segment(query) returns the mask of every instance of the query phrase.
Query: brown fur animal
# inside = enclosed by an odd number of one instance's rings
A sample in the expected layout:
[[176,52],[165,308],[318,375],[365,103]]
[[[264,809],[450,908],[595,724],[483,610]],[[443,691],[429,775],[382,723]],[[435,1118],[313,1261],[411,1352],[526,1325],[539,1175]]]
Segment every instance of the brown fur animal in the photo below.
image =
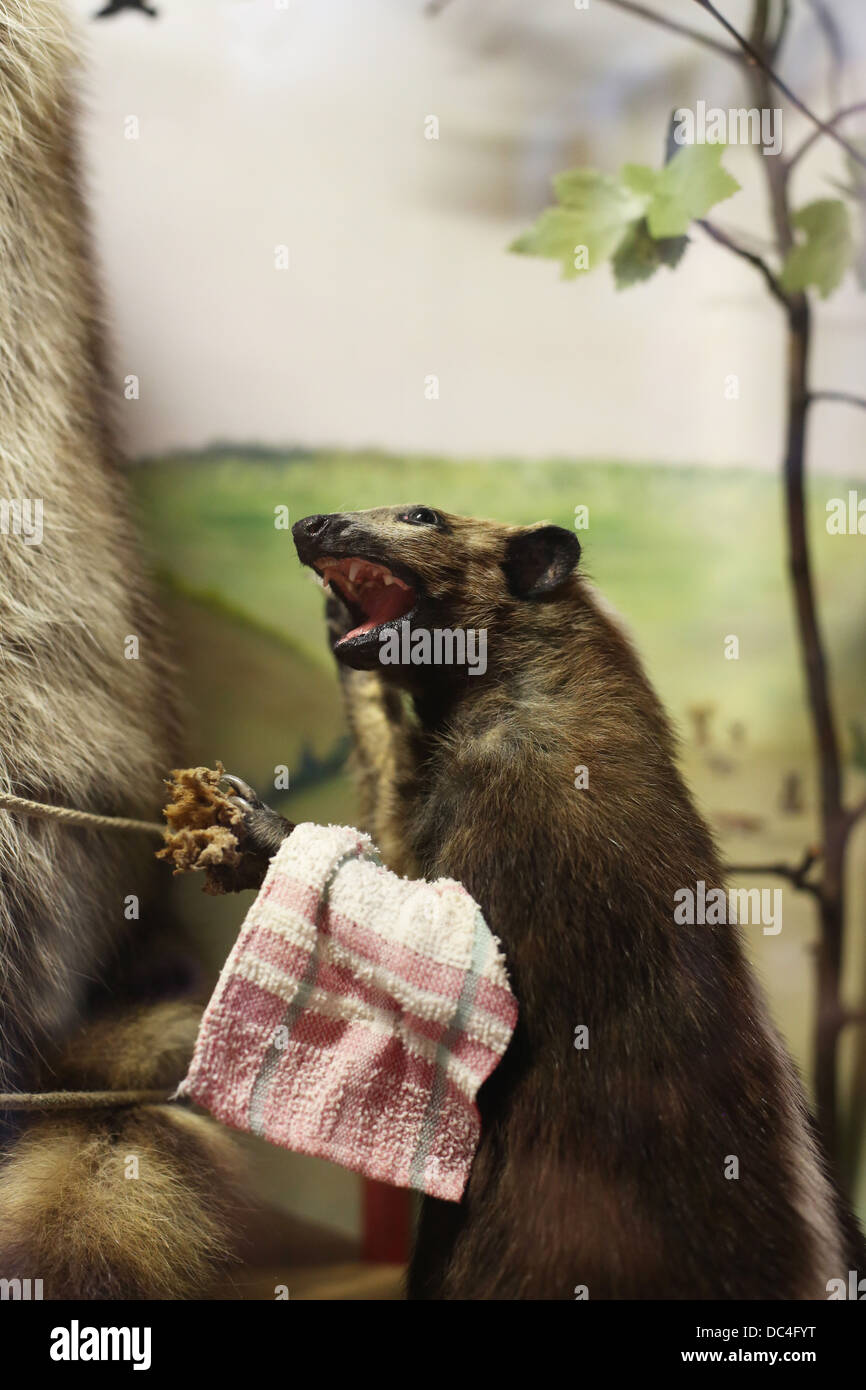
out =
[[[675,893],[703,879],[709,889],[723,884],[717,849],[676,768],[672,730],[628,640],[602,609],[579,571],[576,536],[553,525],[524,529],[454,516],[419,506],[305,518],[293,528],[300,559],[327,577],[344,602],[332,604],[332,635],[344,678],[367,824],[391,867],[402,874],[456,877],[473,894],[503,946],[521,1015],[507,1056],[479,1094],[483,1136],[461,1204],[425,1200],[409,1280],[410,1297],[571,1299],[582,1286],[591,1298],[823,1298],[827,1281],[863,1264],[858,1232],[838,1198],[815,1142],[796,1073],[770,1022],[734,926],[680,926],[674,922]],[[487,671],[444,665],[380,665],[382,631],[404,622],[414,630],[473,629],[487,633]],[[573,1036],[580,1025],[588,1029],[588,1048],[576,1049]],[[589,768],[589,786],[575,788],[577,766]],[[739,1177],[729,1178],[730,1155],[738,1159]]]
[[[57,0],[0,0],[0,344],[0,791],[79,808],[155,820],[162,798],[161,775],[170,764],[164,648],[136,555],[110,421],[101,336],[72,136],[74,47]],[[150,875],[152,844],[126,835],[94,833],[0,810],[0,1091],[66,1086],[102,1087],[175,1085],[195,1036],[195,1018],[186,1004],[162,1005],[155,1015],[136,1011],[77,1036],[104,1000],[158,994],[188,971],[164,952],[148,951],[155,895]],[[0,1167],[0,1277],[42,1278],[45,1297],[182,1296],[203,1288],[231,1241],[224,1215],[233,1203],[229,1140],[185,1113],[146,1109],[34,1119],[15,1143],[20,1112],[0,1114],[6,1156]],[[127,923],[124,905],[132,894],[141,900],[142,920]],[[123,969],[119,954],[132,925],[131,971]],[[125,1181],[124,1162],[140,1154],[140,1178]],[[128,636],[139,638],[139,659],[125,659]]]

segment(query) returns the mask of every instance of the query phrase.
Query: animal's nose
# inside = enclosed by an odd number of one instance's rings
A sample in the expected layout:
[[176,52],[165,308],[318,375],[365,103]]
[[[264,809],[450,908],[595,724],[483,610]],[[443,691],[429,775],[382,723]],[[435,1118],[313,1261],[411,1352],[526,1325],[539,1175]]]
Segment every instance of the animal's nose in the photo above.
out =
[[337,514],[315,514],[297,521],[292,528],[293,537],[297,546],[313,543],[318,547],[323,543],[332,541],[345,530],[348,524],[347,519]]
[[326,529],[329,517],[322,514],[315,514],[298,521],[293,527],[293,535],[297,538],[303,537],[312,539],[319,535]]

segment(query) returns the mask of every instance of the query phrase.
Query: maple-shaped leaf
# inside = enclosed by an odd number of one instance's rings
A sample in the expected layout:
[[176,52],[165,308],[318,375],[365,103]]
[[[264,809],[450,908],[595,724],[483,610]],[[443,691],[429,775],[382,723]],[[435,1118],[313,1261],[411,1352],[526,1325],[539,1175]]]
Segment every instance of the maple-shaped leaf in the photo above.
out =
[[711,207],[736,193],[741,186],[720,164],[726,146],[719,144],[695,144],[682,147],[662,169],[657,171],[642,165],[625,165],[621,175],[623,183],[635,192],[649,199],[646,212],[648,230],[653,238],[661,240],[685,235],[691,221],[704,216]]
[[560,205],[545,209],[530,230],[516,239],[508,249],[521,254],[547,257],[561,261],[563,278],[574,279],[581,271],[592,270],[613,254],[633,224],[643,214],[646,199],[609,176],[590,169],[575,169],[559,175],[553,183]]
[[855,249],[847,206],[841,199],[819,199],[798,210],[791,217],[792,225],[805,236],[788,253],[779,278],[782,286],[787,292],[799,292],[815,286],[824,299],[836,288],[854,259]]
[[618,289],[649,279],[662,264],[674,268],[681,259],[689,240],[686,236],[656,240],[649,233],[646,219],[640,219],[633,226],[619,246],[612,260],[615,282]]

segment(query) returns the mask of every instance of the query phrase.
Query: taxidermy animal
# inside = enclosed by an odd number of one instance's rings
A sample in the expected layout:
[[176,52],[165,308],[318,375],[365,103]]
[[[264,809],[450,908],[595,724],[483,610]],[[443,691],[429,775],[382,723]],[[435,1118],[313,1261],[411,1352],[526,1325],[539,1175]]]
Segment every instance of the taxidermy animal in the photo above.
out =
[[[459,1205],[425,1198],[408,1283],[410,1297],[470,1299],[794,1299],[827,1298],[827,1281],[863,1267],[861,1239],[818,1151],[797,1074],[767,1015],[734,925],[680,925],[673,914],[680,890],[721,887],[724,878],[714,842],[677,769],[672,728],[627,638],[601,607],[580,572],[577,537],[557,526],[511,527],[415,505],[309,517],[293,527],[299,558],[331,584],[330,627],[354,741],[364,820],[390,868],[411,877],[454,877],[467,887],[503,946],[520,1018],[507,1055],[479,1093],[483,1132],[464,1198]],[[406,624],[411,636],[486,631],[486,671],[457,664],[381,663],[387,633]]]
[[[0,790],[39,801],[153,821],[162,802],[160,774],[171,764],[164,646],[136,557],[111,425],[101,335],[72,139],[74,44],[54,0],[0,0],[0,339],[5,357],[0,379]],[[183,1074],[197,1032],[198,1010],[164,998],[190,976],[178,954],[156,946],[149,841],[17,816],[0,807],[0,1090],[172,1088]],[[227,1216],[234,1203],[235,1162],[229,1140],[201,1118],[163,1107],[32,1115],[21,1128],[19,1111],[0,1113],[5,1152],[0,1168],[0,1276],[42,1279],[45,1298],[180,1297],[204,1292],[231,1246]]]

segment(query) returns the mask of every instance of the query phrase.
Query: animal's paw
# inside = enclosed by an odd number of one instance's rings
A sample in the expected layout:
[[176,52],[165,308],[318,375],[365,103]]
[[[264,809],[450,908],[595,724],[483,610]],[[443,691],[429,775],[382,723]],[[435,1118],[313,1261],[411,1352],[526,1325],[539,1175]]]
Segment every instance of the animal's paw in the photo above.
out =
[[264,870],[285,839],[295,828],[292,822],[265,804],[249,784],[240,777],[235,777],[228,773],[221,779],[234,789],[234,794],[228,798],[242,816],[243,828],[246,832],[243,848],[245,855],[260,861]]

